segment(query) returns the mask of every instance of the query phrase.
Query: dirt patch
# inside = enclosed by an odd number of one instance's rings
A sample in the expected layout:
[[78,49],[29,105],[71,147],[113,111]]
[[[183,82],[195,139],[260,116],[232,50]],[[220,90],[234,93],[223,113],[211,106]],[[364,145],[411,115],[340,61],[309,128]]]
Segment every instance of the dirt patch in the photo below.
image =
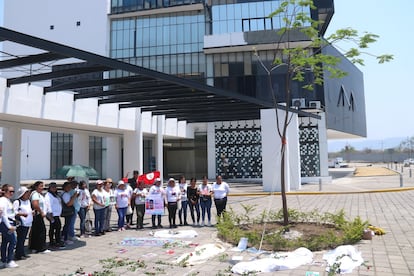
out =
[[386,176],[397,175],[398,173],[394,171],[384,167],[358,167],[355,169],[354,176],[358,177],[375,176]]
[[[313,240],[318,244],[316,249],[322,249],[333,248],[329,243],[329,238],[322,238],[320,237],[339,236],[343,235],[343,231],[337,229],[333,226],[328,224],[306,223],[304,222],[294,223],[289,226],[289,232],[284,231],[286,228],[280,223],[276,222],[266,223],[264,237],[261,249],[268,251],[288,251],[296,249],[298,245],[297,241],[309,241]],[[246,237],[250,237],[248,241],[248,247],[252,247],[259,248],[260,244],[260,238],[264,228],[264,224],[249,224],[240,226]],[[237,246],[238,241],[225,240]],[[281,234],[281,238],[276,236]]]

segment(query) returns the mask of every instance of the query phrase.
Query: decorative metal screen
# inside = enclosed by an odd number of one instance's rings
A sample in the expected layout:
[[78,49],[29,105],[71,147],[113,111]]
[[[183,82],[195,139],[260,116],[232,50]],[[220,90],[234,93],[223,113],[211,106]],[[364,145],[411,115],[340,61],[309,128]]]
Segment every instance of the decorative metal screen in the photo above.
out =
[[300,155],[301,165],[301,177],[314,176],[320,176],[320,160],[319,158],[320,154],[319,145],[319,141],[318,126],[312,125],[301,125],[299,128]]
[[248,121],[246,122],[226,122],[215,124],[215,143],[216,149],[215,153],[216,161],[216,172],[224,178],[262,178],[261,136],[260,125],[253,122]]

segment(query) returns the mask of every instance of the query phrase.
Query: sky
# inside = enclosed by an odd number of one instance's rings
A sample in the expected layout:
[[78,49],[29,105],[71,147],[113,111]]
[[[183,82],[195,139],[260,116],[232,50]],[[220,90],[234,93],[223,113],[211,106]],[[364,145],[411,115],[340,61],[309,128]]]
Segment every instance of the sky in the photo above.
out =
[[338,29],[350,27],[361,32],[365,31],[381,36],[367,51],[373,54],[394,54],[394,60],[386,64],[379,64],[369,56],[365,56],[365,66],[359,67],[364,75],[364,79],[367,125],[367,139],[347,140],[343,143],[351,143],[363,140],[386,140],[393,137],[409,137],[414,136],[414,116],[412,112],[414,105],[414,91],[412,83],[414,79],[414,57],[412,49],[414,40],[413,35],[413,19],[414,1],[410,0],[334,0],[335,12],[328,29],[327,35]]

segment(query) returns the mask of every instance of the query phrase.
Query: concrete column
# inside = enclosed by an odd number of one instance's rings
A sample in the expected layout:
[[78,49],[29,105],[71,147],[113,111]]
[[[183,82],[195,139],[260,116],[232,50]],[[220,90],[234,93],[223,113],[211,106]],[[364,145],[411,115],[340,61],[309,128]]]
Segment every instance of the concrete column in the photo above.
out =
[[10,184],[14,186],[16,191],[20,186],[20,177],[21,155],[20,156],[21,149],[21,129],[16,127],[11,126],[9,127],[3,127],[3,133],[2,156],[2,167],[1,184]]
[[113,179],[113,181],[116,181],[122,178],[121,166],[122,162],[121,157],[121,141],[120,137],[110,136],[112,137],[107,137],[105,138],[106,144],[106,155],[104,159],[105,176]]
[[215,145],[215,130],[214,123],[208,123],[207,126],[207,153],[208,175],[207,175],[209,179],[215,179],[216,175],[216,166]]
[[318,128],[319,139],[320,161],[320,176],[323,177],[327,177],[329,176],[328,167],[328,150],[327,135],[326,122],[326,118],[325,113],[320,113],[317,115],[321,115],[321,120],[317,120]]
[[165,125],[164,126],[165,121],[165,117],[164,115],[160,115],[158,116],[157,117],[157,130],[155,142],[155,151],[156,165],[156,169],[161,172],[160,173],[161,177],[165,176],[164,175],[163,162],[163,137]]
[[[264,110],[261,110],[261,123],[262,145],[262,159],[263,181],[263,191],[281,191],[281,139],[278,134],[277,130],[276,111],[273,109],[268,109]],[[287,147],[285,155],[286,159],[285,168],[285,177],[286,191],[290,191],[293,188],[298,189],[300,186],[300,166],[297,115],[294,114],[291,122],[288,127],[287,136]],[[278,109],[279,123],[282,128],[285,112]]]
[[87,166],[89,166],[89,135],[82,133],[74,133],[73,136],[73,143],[72,162],[73,164],[77,164]]
[[129,131],[124,133],[123,162],[124,166],[123,167],[124,171],[122,173],[123,176],[126,176],[127,173],[130,173],[128,177],[132,177],[133,170],[137,170],[142,174],[143,167],[142,162],[143,164],[143,139],[141,117],[141,113],[139,108],[136,109],[135,126],[135,131]]

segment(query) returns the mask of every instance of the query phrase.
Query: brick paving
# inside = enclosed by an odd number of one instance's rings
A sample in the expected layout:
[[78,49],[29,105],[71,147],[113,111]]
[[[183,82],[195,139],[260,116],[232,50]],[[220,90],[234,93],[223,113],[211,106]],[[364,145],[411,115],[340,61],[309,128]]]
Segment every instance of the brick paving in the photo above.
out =
[[[293,193],[288,195],[288,207],[304,211],[317,210],[321,212],[335,212],[343,209],[350,219],[358,216],[374,225],[384,228],[388,234],[381,236],[376,236],[371,240],[364,240],[354,246],[361,251],[364,259],[371,268],[369,270],[363,266],[353,271],[350,275],[414,275],[414,189],[414,180],[404,173],[404,190],[390,192],[385,189],[399,189],[400,183],[399,177],[394,176],[378,177],[348,177],[336,179],[330,184],[324,184],[320,193],[318,184],[310,184],[304,185],[301,192],[307,192],[311,194],[299,194]],[[232,246],[223,244],[226,249],[225,253],[220,254],[204,263],[188,267],[181,267],[171,263],[182,254],[190,252],[195,248],[177,247],[168,248],[158,247],[134,247],[118,245],[125,237],[150,237],[151,230],[148,224],[146,228],[140,231],[132,230],[121,232],[112,232],[100,237],[85,238],[62,250],[57,250],[47,254],[31,254],[29,259],[18,262],[19,268],[0,270],[0,275],[70,275],[80,268],[87,273],[104,270],[99,261],[116,257],[143,261],[147,268],[139,268],[135,271],[130,271],[125,267],[114,269],[115,275],[229,275],[229,268],[236,262],[231,260],[233,256],[242,256],[245,261],[255,256],[247,252],[234,252],[229,250]],[[234,210],[242,212],[241,203],[255,206],[254,215],[258,215],[262,210],[270,208],[276,210],[281,207],[280,195],[267,195],[253,196],[255,192],[261,192],[261,188],[258,184],[231,183],[232,194],[249,194],[249,196],[231,196],[228,203]],[[323,252],[314,252],[314,263],[296,269],[262,274],[266,275],[305,275],[306,271],[318,272],[322,275],[328,275],[322,258]],[[195,229],[199,235],[190,241],[201,245],[211,243],[222,243],[216,237],[216,227],[198,227],[187,226],[176,229]],[[166,227],[169,219],[163,215],[163,223]],[[115,226],[117,217],[114,212],[112,218]],[[126,249],[125,253],[119,253],[119,249]],[[215,214],[214,205],[211,212]],[[149,217],[144,222],[149,223]],[[148,258],[148,252],[153,255]]]

